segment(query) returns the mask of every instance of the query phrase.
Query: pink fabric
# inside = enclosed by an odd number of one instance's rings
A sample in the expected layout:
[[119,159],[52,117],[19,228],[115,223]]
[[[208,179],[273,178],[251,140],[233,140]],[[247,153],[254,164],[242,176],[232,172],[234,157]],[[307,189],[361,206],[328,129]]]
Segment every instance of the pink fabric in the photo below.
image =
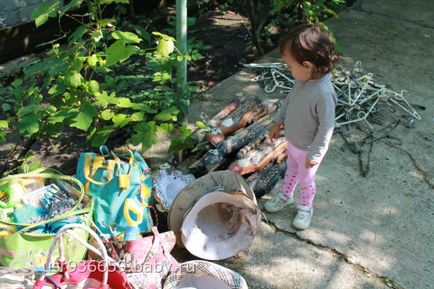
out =
[[122,272],[112,265],[109,264],[108,285],[102,284],[105,266],[103,261],[89,260],[78,263],[76,267],[68,270],[69,274],[69,278],[67,280],[63,280],[64,274],[60,272],[53,275],[48,278],[46,277],[42,280],[38,280],[33,287],[33,289],[42,289],[50,286],[55,289],[55,287],[49,279],[61,285],[78,284],[88,279],[93,279],[97,281],[98,285],[95,289],[133,289],[128,282],[128,279],[126,273]]
[[308,207],[312,206],[316,191],[315,179],[315,175],[318,168],[319,164],[311,168],[306,168],[305,165],[306,159],[308,152],[298,148],[293,145],[288,141],[288,148],[287,169],[285,174],[283,186],[282,190],[284,195],[292,198],[294,193],[295,188],[299,182],[301,186],[299,204]]
[[176,237],[173,231],[164,232],[160,234],[156,227],[152,227],[151,230],[153,235],[126,242],[124,249],[125,255],[130,255],[124,259],[126,259],[126,266],[129,273],[128,274],[129,281],[133,288],[148,289],[155,289],[162,288],[162,281],[167,277],[169,273],[178,269],[179,264],[170,253],[176,243]]

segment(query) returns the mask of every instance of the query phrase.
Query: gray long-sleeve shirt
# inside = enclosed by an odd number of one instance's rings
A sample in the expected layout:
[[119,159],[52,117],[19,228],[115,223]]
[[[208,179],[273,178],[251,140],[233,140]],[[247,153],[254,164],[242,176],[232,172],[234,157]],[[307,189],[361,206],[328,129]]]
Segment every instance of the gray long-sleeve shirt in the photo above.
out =
[[292,90],[287,96],[283,104],[277,113],[273,118],[273,121],[283,123],[286,138],[295,146],[301,149],[308,151],[307,159],[320,162],[327,151],[330,140],[332,136],[335,123],[335,110],[337,99],[336,93],[331,82],[331,75],[328,74],[319,79],[296,83]]

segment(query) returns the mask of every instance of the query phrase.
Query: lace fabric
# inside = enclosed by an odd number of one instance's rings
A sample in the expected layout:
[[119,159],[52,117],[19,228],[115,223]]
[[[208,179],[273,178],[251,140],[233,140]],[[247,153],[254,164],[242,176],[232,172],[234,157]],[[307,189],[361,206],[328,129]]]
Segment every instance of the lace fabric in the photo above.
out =
[[164,209],[169,210],[173,201],[179,193],[184,188],[196,178],[192,174],[184,175],[180,170],[170,170],[166,167],[162,167],[158,173],[153,185],[155,189],[156,195],[157,200],[160,202]]

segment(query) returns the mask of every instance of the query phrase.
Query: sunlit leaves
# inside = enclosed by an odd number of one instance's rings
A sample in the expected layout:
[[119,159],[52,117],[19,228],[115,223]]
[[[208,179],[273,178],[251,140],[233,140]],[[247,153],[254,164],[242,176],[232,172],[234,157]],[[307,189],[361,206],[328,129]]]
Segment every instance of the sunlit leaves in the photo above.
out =
[[101,112],[101,117],[102,119],[107,121],[112,119],[115,114],[112,110],[108,109],[105,109],[105,110]]
[[96,102],[97,105],[103,108],[105,108],[110,104],[116,104],[117,102],[116,94],[114,93],[108,94],[107,91],[103,91],[101,92],[97,92],[94,94]]
[[6,141],[6,137],[7,129],[9,128],[9,124],[7,120],[0,120],[0,143],[4,143]]
[[154,119],[156,120],[163,121],[175,121],[177,120],[177,116],[179,112],[179,109],[175,107],[171,107],[166,109],[165,109],[156,115],[155,115]]
[[39,4],[35,10],[33,11],[31,16],[35,21],[36,28],[42,25],[46,22],[48,21],[49,17],[53,17],[57,15],[56,14],[60,6],[60,0],[49,1],[45,1]]
[[6,120],[0,120],[0,129],[7,129],[9,128],[8,121]]
[[150,121],[152,122],[144,123],[140,123],[136,124],[133,128],[134,132],[129,141],[134,145],[137,145],[142,144],[142,149],[144,150],[148,149],[154,144],[157,142],[157,137],[156,135],[157,127],[154,121]]
[[69,126],[74,127],[84,131],[88,131],[88,130],[91,125],[93,121],[95,116],[97,115],[97,111],[94,106],[88,102],[83,102],[80,108],[79,114],[74,118],[72,124]]
[[67,77],[69,84],[73,87],[77,87],[81,85],[83,78],[81,74],[79,72],[75,71],[76,72],[71,72],[73,73],[67,76]]
[[164,57],[168,57],[170,54],[174,52],[175,48],[175,40],[173,37],[157,32],[153,32],[152,34],[160,37],[158,41],[157,50],[158,53]]
[[40,125],[39,127],[39,122],[41,115],[40,109],[39,105],[34,104],[32,105],[25,106],[20,109],[17,114],[18,118],[18,124],[19,130],[21,135],[28,136],[35,134],[39,131]]
[[130,120],[133,122],[139,122],[144,120],[145,118],[145,116],[143,112],[137,112],[133,113],[130,117]]
[[135,46],[128,45],[127,46],[125,41],[123,40],[116,40],[112,45],[107,48],[105,52],[107,56],[106,61],[106,66],[110,66],[116,63],[125,61],[126,60],[132,55],[138,52],[139,48]]
[[117,101],[117,106],[121,108],[130,108],[134,105],[133,104],[129,98],[119,98]]
[[100,87],[98,82],[94,80],[91,80],[88,82],[88,86],[91,93],[94,94],[98,92],[99,92]]
[[114,115],[112,119],[114,127],[123,127],[127,125],[130,121],[128,117],[128,115],[121,113],[117,113],[119,114]]
[[135,34],[131,32],[116,31],[111,34],[114,39],[119,40],[124,40],[125,43],[140,43],[142,40]]
[[200,129],[208,129],[209,127],[204,123],[200,121],[196,121],[196,127]]
[[111,134],[114,130],[113,128],[109,127],[103,127],[105,128],[97,129],[95,127],[89,135],[87,139],[91,141],[91,145],[95,147],[101,146],[101,145],[105,144],[107,140]]
[[190,149],[194,147],[194,141],[192,137],[192,131],[185,125],[184,125],[180,127],[179,132],[179,136],[175,137],[172,141],[170,146],[169,149],[170,152],[177,152],[182,149]]

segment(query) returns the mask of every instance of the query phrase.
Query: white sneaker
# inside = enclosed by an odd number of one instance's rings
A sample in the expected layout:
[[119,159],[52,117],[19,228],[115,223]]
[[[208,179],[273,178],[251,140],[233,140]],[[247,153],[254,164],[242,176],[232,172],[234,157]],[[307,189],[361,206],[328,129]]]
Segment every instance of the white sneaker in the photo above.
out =
[[313,208],[312,206],[308,207],[306,206],[298,205],[297,207],[298,211],[296,216],[293,221],[293,225],[296,229],[301,230],[303,230],[309,227],[313,213]]
[[293,198],[290,198],[286,196],[281,192],[280,192],[275,195],[274,195],[272,199],[268,200],[264,203],[265,210],[270,213],[278,212],[279,211],[293,203]]

